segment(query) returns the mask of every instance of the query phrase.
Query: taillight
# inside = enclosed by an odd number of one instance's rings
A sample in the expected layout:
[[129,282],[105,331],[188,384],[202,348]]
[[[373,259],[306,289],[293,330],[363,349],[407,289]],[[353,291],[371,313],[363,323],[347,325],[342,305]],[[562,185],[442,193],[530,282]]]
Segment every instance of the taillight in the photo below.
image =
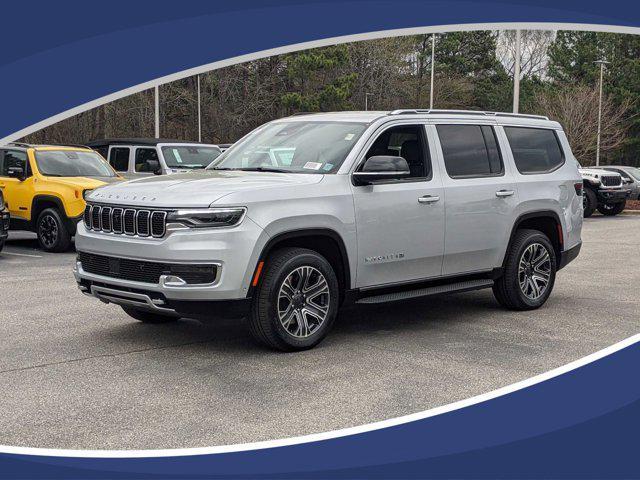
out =
[[574,186],[576,194],[576,195],[581,196],[583,192],[583,183],[581,182],[579,183],[575,183]]

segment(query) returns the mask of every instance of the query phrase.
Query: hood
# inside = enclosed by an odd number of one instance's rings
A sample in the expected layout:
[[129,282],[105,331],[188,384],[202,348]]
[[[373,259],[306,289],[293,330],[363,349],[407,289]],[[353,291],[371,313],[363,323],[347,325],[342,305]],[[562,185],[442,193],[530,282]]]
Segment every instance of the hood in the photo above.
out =
[[200,170],[183,174],[162,175],[120,183],[104,187],[90,194],[87,199],[91,201],[124,205],[171,208],[195,207],[200,208],[208,206],[225,196],[234,193],[264,189],[282,188],[319,183],[324,175],[316,174],[298,174],[262,172]]
[[588,176],[594,177],[607,176],[620,176],[620,174],[619,173],[607,170],[600,169],[580,168],[579,170],[581,174]]
[[47,179],[51,184],[53,182],[73,188],[88,189],[94,189],[109,184],[123,181],[123,177],[47,177]]

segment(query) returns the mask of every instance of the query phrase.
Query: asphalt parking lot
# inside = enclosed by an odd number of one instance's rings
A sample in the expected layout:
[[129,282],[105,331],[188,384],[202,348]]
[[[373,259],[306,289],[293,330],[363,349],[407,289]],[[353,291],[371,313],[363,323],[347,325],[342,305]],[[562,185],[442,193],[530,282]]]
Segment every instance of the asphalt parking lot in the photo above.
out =
[[359,425],[428,409],[496,389],[573,361],[639,332],[640,214],[609,218],[595,216],[585,221],[582,255],[559,275],[553,295],[541,310],[519,314],[500,309],[489,290],[343,311],[333,332],[318,349],[296,354],[274,353],[252,344],[241,321],[224,320],[206,324],[185,320],[172,325],[145,325],[132,320],[117,307],[89,299],[78,292],[71,271],[75,254],[46,254],[37,250],[35,241],[28,234],[13,234],[0,257],[0,445],[58,448],[125,449],[199,447],[279,438]]

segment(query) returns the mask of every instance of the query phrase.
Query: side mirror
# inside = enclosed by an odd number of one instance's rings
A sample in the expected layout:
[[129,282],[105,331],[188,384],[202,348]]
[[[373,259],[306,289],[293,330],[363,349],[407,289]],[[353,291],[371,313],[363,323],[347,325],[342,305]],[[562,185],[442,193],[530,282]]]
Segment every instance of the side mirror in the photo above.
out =
[[398,180],[410,176],[410,169],[406,160],[402,157],[381,155],[382,156],[373,156],[366,160],[361,170],[353,173],[354,185],[369,185],[377,181],[392,180]]
[[24,171],[23,167],[17,166],[10,166],[7,171],[9,177],[14,178],[16,178],[20,180],[24,180]]

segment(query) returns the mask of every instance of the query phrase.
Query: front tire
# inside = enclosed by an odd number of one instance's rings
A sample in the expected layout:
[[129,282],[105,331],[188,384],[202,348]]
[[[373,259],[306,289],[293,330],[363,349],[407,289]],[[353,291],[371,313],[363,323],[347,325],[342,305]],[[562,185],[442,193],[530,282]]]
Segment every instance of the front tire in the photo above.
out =
[[47,208],[41,212],[37,219],[36,232],[39,244],[42,250],[49,252],[63,252],[68,250],[71,243],[71,236],[58,210],[54,208]]
[[283,351],[298,351],[313,348],[324,339],[331,327],[337,314],[339,298],[339,286],[334,270],[326,259],[314,251],[302,248],[285,248],[277,251],[267,259],[262,279],[256,290],[249,318],[250,331],[256,340],[271,348]]
[[583,217],[586,218],[592,216],[597,206],[597,198],[595,193],[591,189],[587,188],[583,188],[583,210],[584,208]]
[[530,310],[539,308],[546,302],[554,286],[557,265],[554,248],[546,235],[536,230],[524,229],[517,231],[507,256],[503,276],[496,281],[493,288],[494,295],[500,304],[507,308],[515,310]]
[[598,211],[602,214],[606,216],[614,216],[620,214],[625,209],[626,205],[626,201],[610,204],[602,204],[598,206]]
[[145,310],[138,309],[131,307],[121,306],[124,312],[128,314],[131,317],[143,323],[154,324],[158,324],[174,322],[180,319],[178,316],[169,315],[165,315]]

